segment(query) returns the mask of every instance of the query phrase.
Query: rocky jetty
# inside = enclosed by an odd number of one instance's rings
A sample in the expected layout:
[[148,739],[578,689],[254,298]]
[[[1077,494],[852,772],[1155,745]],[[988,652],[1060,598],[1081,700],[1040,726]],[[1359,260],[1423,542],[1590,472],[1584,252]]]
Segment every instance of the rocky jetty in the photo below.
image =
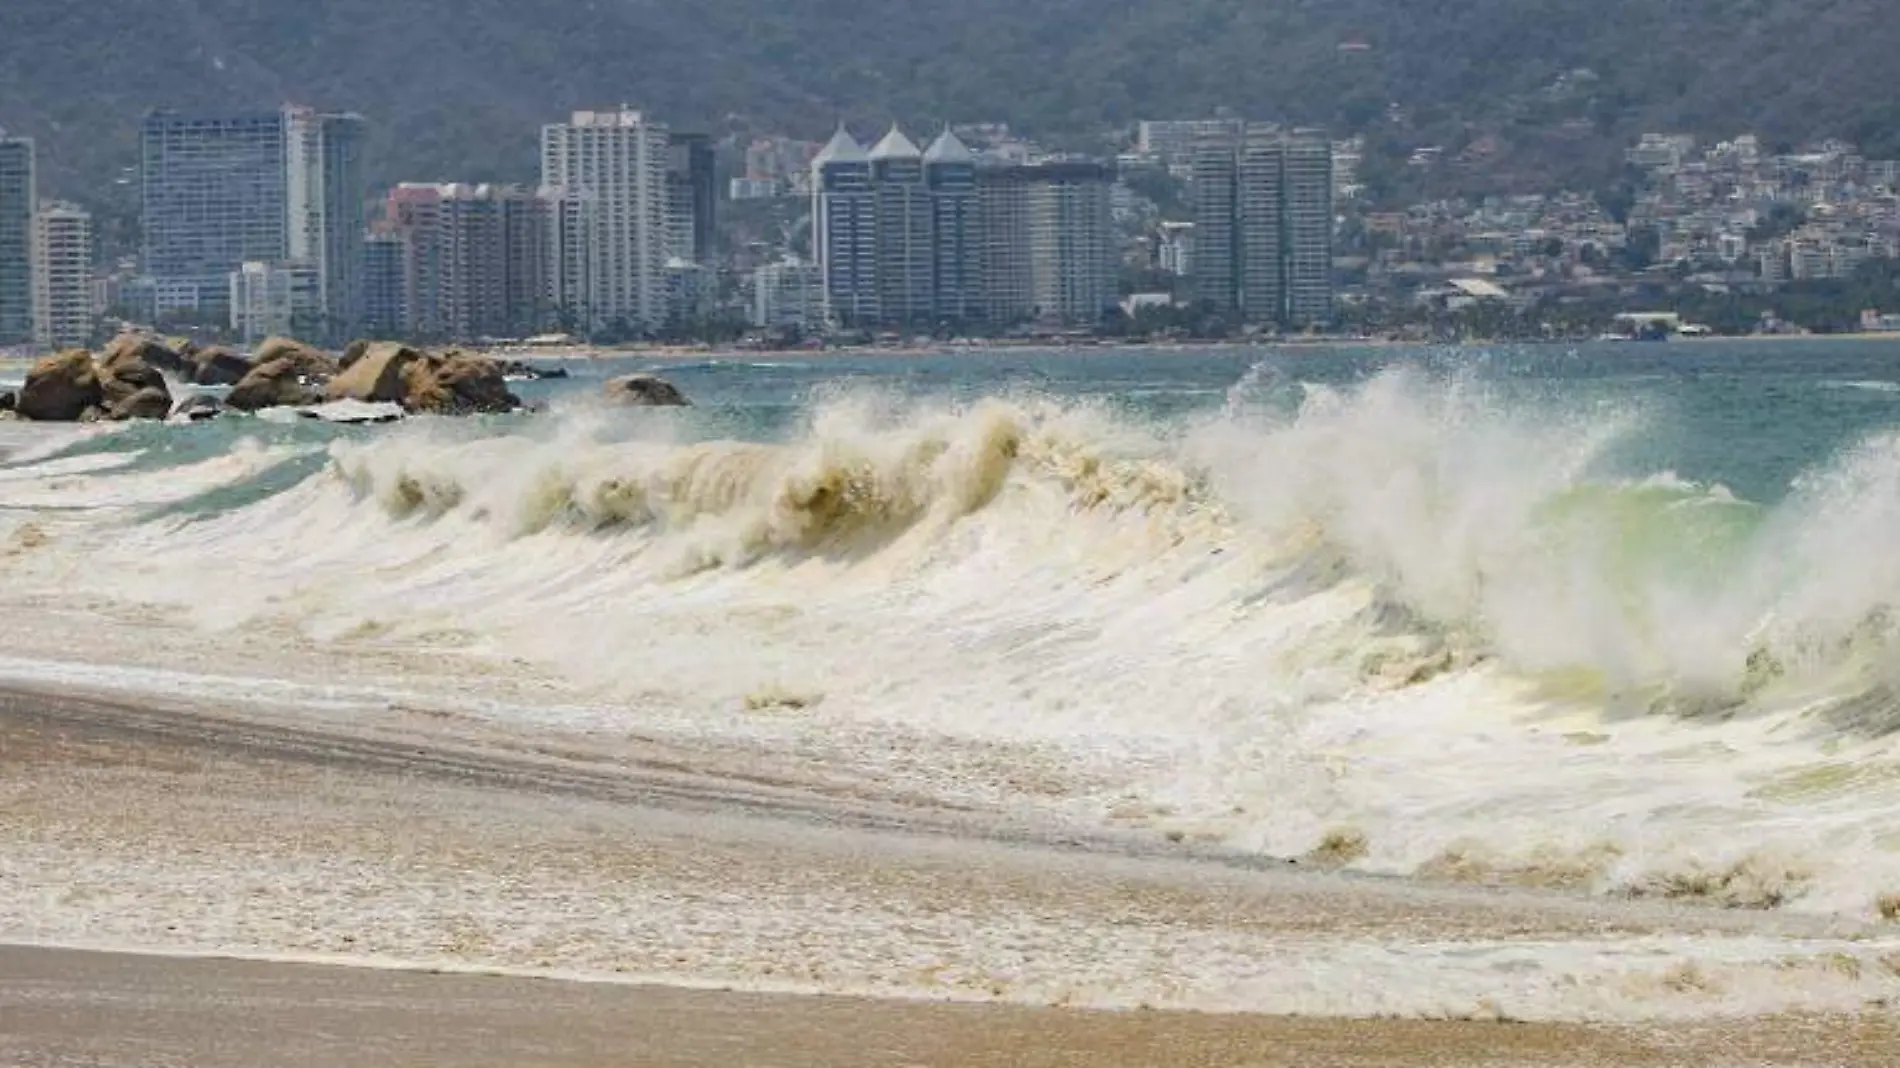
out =
[[[252,412],[339,404],[392,406],[400,414],[460,415],[514,412],[527,407],[507,386],[518,379],[567,378],[565,369],[540,369],[520,361],[495,359],[454,350],[429,351],[393,341],[354,341],[339,357],[292,338],[270,337],[248,358],[223,347],[204,348],[143,333],[127,333],[112,340],[97,355],[79,348],[47,356],[34,365],[19,393],[0,395],[0,412],[9,418],[61,422],[144,419],[190,422],[211,418],[226,410]],[[674,385],[648,373],[610,379],[605,392],[615,402],[636,406],[682,406],[690,403]],[[175,399],[173,386],[230,387],[221,400],[186,390]]]

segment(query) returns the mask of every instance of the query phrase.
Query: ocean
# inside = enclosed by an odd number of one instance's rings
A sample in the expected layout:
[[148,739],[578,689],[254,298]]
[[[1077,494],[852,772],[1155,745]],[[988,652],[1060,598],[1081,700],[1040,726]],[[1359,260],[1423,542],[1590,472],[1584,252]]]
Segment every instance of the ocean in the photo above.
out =
[[[844,777],[927,803],[1370,877],[1869,922],[1900,912],[1900,694],[1900,342],[1771,341],[1439,349],[1320,347],[606,359],[568,363],[572,378],[523,384],[539,413],[360,426],[236,415],[194,425],[0,426],[0,679],[137,694],[266,704],[322,719],[401,707],[515,732],[738,745],[804,775]],[[660,372],[694,399],[690,409],[612,409],[597,402],[601,379],[635,369]]]

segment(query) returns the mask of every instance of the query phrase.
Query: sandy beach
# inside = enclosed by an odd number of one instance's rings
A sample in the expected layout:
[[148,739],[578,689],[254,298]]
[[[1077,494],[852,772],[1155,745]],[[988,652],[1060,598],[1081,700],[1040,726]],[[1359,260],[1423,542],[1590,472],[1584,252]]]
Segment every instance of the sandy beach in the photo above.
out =
[[[1337,957],[1364,986],[1382,982],[1353,955],[1425,936],[1480,952],[1499,941],[1640,940],[1679,932],[1824,935],[1812,921],[1341,878],[1178,848],[1062,835],[847,787],[766,777],[737,754],[689,753],[646,742],[612,756],[443,730],[431,737],[399,715],[346,729],[249,711],[17,691],[0,695],[0,943],[0,1062],[23,1065],[765,1065],[1881,1065],[1900,1057],[1900,1029],[1888,1010],[1591,1023],[1521,1022],[1507,1008],[1447,992],[1441,1019],[1248,1013],[1244,987],[1221,1013],[1165,1011],[1207,964],[1237,953],[1281,954],[1320,991],[1323,963]],[[1653,980],[1659,999],[1723,980],[1665,963]],[[1085,1011],[1108,989],[1147,989],[1149,1008]],[[863,976],[862,996],[815,995],[830,968]],[[1789,982],[1875,964],[1788,961]],[[128,956],[70,947],[139,949]]]

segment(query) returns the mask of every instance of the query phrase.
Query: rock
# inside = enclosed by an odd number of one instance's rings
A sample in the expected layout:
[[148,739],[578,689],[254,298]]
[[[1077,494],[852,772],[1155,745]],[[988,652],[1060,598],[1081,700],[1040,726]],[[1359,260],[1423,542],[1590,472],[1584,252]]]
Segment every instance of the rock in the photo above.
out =
[[181,399],[169,413],[169,419],[195,422],[215,418],[223,412],[225,406],[215,397],[203,394],[192,394]]
[[138,333],[122,333],[113,339],[100,354],[96,363],[103,373],[123,363],[136,362],[158,370],[183,375],[190,374],[189,346],[175,348],[152,336]]
[[164,420],[170,414],[172,406],[171,398],[168,392],[162,386],[143,388],[111,404],[103,417],[112,421],[125,421],[135,419]]
[[364,346],[359,352],[353,343],[350,351],[356,355],[326,387],[325,395],[330,401],[349,400],[373,403],[384,402],[403,403],[409,392],[409,384],[405,374],[411,365],[427,359],[422,353],[397,343],[383,342]]
[[[515,411],[521,407],[521,399],[508,390],[501,363],[496,360],[453,354],[431,356],[410,363],[404,368],[403,375],[407,388],[402,403],[404,408],[413,413],[448,414],[496,413]],[[371,357],[365,356],[363,362],[368,363]]]
[[90,409],[98,408],[103,399],[99,378],[91,354],[84,349],[74,349],[46,357],[38,361],[28,373],[17,400],[17,410],[25,418],[44,421],[77,421]]
[[306,378],[328,378],[338,373],[340,368],[337,360],[323,352],[296,340],[282,337],[272,337],[265,340],[253,355],[253,365],[258,366],[281,359],[291,360],[296,374]]
[[300,406],[315,403],[321,399],[320,393],[305,383],[295,356],[282,356],[256,364],[231,391],[225,401],[229,407],[244,411],[251,411],[280,406]]
[[612,402],[633,406],[690,406],[690,402],[680,390],[671,383],[651,374],[637,373],[611,379],[604,384],[605,393]]
[[352,342],[344,351],[339,362],[339,371],[346,370],[353,366],[371,348],[374,343],[366,339],[359,339]]
[[197,385],[218,386],[230,386],[238,384],[249,373],[253,366],[251,362],[240,355],[226,348],[214,347],[193,353],[188,359],[190,381]]
[[8,391],[0,392],[0,412],[17,412],[18,394],[14,391]]
[[142,392],[154,391],[164,398],[166,412],[170,407],[170,395],[167,381],[161,372],[135,355],[122,354],[116,361],[102,363],[98,368],[102,405],[108,412],[115,410],[121,403]]
[[405,417],[404,409],[396,403],[371,403],[352,400],[338,400],[296,410],[297,415],[303,418],[343,424],[362,424],[396,422]]
[[564,379],[570,376],[566,368],[540,368],[521,360],[507,360],[502,362],[503,373],[509,381],[553,379]]

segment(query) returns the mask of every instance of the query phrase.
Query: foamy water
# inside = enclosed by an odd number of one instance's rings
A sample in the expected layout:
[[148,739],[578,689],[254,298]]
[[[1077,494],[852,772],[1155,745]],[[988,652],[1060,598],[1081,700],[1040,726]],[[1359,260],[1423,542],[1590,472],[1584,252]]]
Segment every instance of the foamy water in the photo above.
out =
[[[517,728],[744,738],[948,800],[1030,811],[1370,872],[1869,919],[1900,885],[1900,844],[1887,817],[1900,798],[1892,607],[1900,596],[1900,438],[1868,414],[1765,501],[1692,470],[1617,458],[1668,412],[1502,394],[1482,377],[1400,369],[1318,383],[1284,369],[1233,375],[1215,399],[1157,415],[1116,401],[1171,382],[1164,360],[1104,391],[1016,385],[945,391],[869,376],[821,385],[776,430],[743,437],[722,432],[732,412],[611,413],[571,400],[539,419],[268,436],[249,422],[158,430],[196,437],[176,456],[149,434],[26,443],[0,471],[0,603],[59,609],[63,625],[11,624],[6,676],[230,697],[254,696],[337,707],[429,699]],[[153,655],[152,630],[202,635],[206,656],[187,664]],[[265,636],[236,668],[214,655],[224,638]],[[1740,966],[1733,950],[1710,942],[1709,967]],[[60,637],[84,626],[83,660]],[[1855,396],[1816,378],[1815,396]]]

